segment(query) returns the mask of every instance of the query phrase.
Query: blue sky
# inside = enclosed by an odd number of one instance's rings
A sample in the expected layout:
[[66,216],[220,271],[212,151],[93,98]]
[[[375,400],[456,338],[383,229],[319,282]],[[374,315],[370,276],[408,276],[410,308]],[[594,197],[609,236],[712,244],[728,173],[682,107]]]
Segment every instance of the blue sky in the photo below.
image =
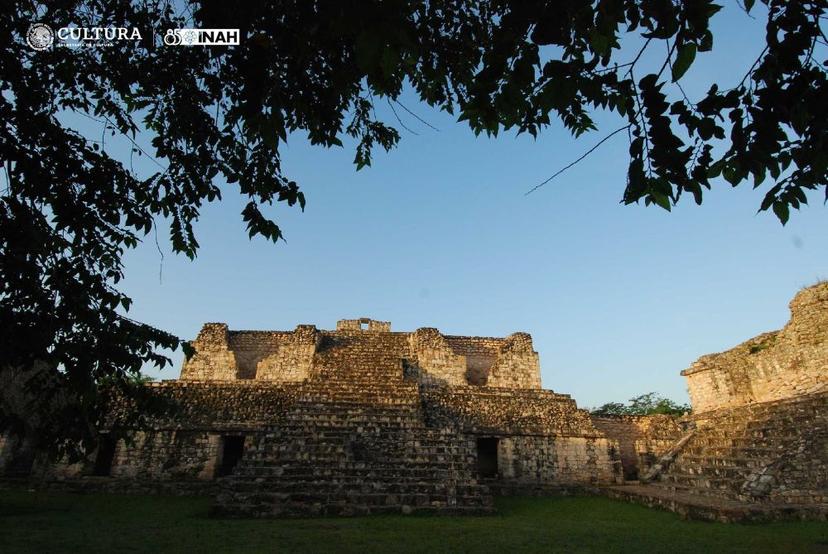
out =
[[[308,202],[305,212],[282,205],[272,209],[288,240],[275,245],[260,239],[248,240],[239,212],[245,203],[225,184],[225,201],[205,208],[196,229],[202,247],[195,262],[171,253],[165,230],[160,235],[163,263],[152,238],[127,255],[125,289],[135,300],[130,316],[182,336],[193,338],[204,321],[224,321],[233,329],[291,329],[303,322],[330,330],[340,318],[368,317],[391,321],[394,331],[433,326],[448,334],[500,336],[519,330],[530,332],[541,359],[543,387],[571,394],[584,407],[655,391],[682,402],[688,398],[680,372],[701,355],[726,349],[759,333],[781,327],[788,318],[787,303],[799,288],[828,275],[826,208],[817,196],[783,228],[770,213],[755,214],[764,192],[718,182],[701,207],[685,201],[670,214],[658,208],[620,205],[626,170],[626,139],[620,134],[574,168],[528,197],[523,193],[584,152],[621,123],[613,118],[599,118],[602,130],[575,140],[557,124],[537,139],[506,133],[495,139],[476,136],[450,116],[428,109],[407,93],[402,102],[440,130],[433,131],[398,109],[401,118],[417,135],[402,130],[402,143],[389,153],[376,152],[372,167],[355,172],[352,145],[330,150],[311,146],[300,136],[291,136],[283,152],[283,170],[303,186]],[[726,1],[727,9],[714,20],[715,52],[700,57],[683,82],[690,98],[698,98],[715,79],[725,86],[735,86],[762,48],[761,13],[754,21]],[[182,356],[178,352],[175,367],[146,373],[161,378],[176,378]],[[128,142],[115,136],[106,143],[113,149],[128,152]],[[136,170],[146,175],[154,168],[145,158],[136,158]],[[77,120],[77,127],[96,137],[95,123]],[[377,107],[388,123],[397,123],[390,111]]]

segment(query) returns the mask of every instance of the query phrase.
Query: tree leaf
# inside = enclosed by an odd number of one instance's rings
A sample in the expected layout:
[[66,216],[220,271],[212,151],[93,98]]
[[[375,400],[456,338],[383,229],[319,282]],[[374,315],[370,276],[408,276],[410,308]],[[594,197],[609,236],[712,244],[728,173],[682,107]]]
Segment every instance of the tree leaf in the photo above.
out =
[[780,201],[776,201],[773,205],[773,211],[776,215],[782,224],[785,225],[789,218],[789,208],[787,204]]
[[679,47],[675,62],[673,63],[672,72],[672,78],[673,82],[677,81],[685,74],[692,64],[695,59],[697,47],[694,43],[685,43]]

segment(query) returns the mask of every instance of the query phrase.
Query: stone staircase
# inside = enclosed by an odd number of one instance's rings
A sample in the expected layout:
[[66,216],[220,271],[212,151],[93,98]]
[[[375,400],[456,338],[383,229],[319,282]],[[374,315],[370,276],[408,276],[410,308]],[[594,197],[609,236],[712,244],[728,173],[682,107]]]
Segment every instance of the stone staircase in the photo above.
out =
[[322,381],[341,379],[369,381],[377,383],[394,383],[402,379],[402,364],[401,359],[410,357],[410,350],[407,333],[391,333],[347,332],[339,331],[335,333],[324,333],[316,352],[313,372],[320,377]]
[[404,338],[391,333],[361,333],[358,341],[342,337],[325,337],[316,354],[314,372],[316,379],[295,386],[294,401],[280,420],[268,425],[265,431],[249,439],[242,459],[232,475],[224,479],[213,512],[217,515],[236,517],[295,517],[321,515],[353,515],[375,513],[445,512],[454,513],[490,513],[493,509],[492,498],[487,487],[478,483],[474,475],[476,453],[473,441],[460,436],[447,427],[429,428],[423,420],[417,384],[403,380],[401,358],[407,346]]
[[552,433],[562,436],[598,436],[587,411],[578,409],[574,400],[568,395],[540,389],[520,389],[489,387],[461,386],[444,387],[436,386],[423,386],[421,390],[428,414],[429,422],[435,425],[446,424],[453,421],[459,422],[467,432],[478,433],[495,431],[499,433],[510,432],[517,434],[531,433],[544,434]]
[[662,474],[651,476],[652,481],[642,486],[612,488],[630,499],[643,501],[649,505],[661,505],[675,511],[702,514],[703,518],[729,521],[776,518],[782,516],[827,518],[828,514],[828,472],[825,467],[828,456],[828,395],[819,394],[772,402],[758,403],[702,414],[696,418],[697,428],[670,462],[662,463]]
[[[793,400],[770,402],[740,407],[707,416],[699,422],[697,431],[678,455],[666,473],[661,476],[659,485],[677,490],[691,490],[700,495],[730,498],[743,501],[797,503],[813,501],[828,502],[828,478],[824,465],[815,464],[813,468],[800,466],[809,464],[809,454],[817,456],[821,448],[823,459],[828,453],[828,398],[824,394]],[[808,488],[804,490],[790,490],[785,484],[786,472],[809,472]]]

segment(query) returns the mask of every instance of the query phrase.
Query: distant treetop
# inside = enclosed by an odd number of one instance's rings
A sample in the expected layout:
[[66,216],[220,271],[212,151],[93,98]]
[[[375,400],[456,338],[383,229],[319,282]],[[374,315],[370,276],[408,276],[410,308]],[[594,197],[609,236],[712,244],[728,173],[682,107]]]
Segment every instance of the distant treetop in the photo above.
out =
[[678,415],[682,415],[691,411],[691,407],[686,404],[679,404],[669,399],[663,397],[654,392],[650,392],[633,398],[626,404],[615,402],[610,402],[590,411],[591,415],[604,416],[637,415],[651,415],[655,414]]

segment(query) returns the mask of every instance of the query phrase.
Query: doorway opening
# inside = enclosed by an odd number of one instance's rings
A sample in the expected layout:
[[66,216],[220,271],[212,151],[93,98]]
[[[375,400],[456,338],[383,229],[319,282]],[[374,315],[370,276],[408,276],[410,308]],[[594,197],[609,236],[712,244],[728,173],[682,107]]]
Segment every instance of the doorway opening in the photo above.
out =
[[217,475],[220,477],[230,475],[239,462],[243,455],[245,436],[222,436],[222,442],[221,461]]
[[99,438],[98,445],[93,472],[93,476],[109,477],[111,474],[116,448],[117,442],[113,437],[108,434],[104,434]]
[[482,437],[477,439],[477,451],[478,471],[480,478],[492,478],[498,476],[498,439],[494,437]]

